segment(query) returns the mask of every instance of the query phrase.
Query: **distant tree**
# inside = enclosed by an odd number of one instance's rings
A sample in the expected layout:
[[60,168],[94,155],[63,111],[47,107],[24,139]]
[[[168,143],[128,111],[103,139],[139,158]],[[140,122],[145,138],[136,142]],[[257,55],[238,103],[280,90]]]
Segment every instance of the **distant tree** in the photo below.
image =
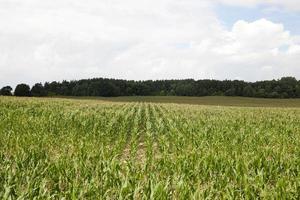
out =
[[249,97],[253,97],[255,93],[255,91],[251,85],[247,85],[243,90],[243,96]]
[[16,86],[14,93],[15,96],[30,96],[30,89],[29,85],[25,84],[20,84]]
[[264,89],[260,88],[262,89],[257,89],[259,90],[255,93],[255,97],[266,97],[265,89]]
[[150,87],[146,84],[140,84],[142,83],[138,84],[137,91],[137,95],[142,96],[146,96],[151,94],[151,92]]
[[280,96],[282,98],[289,98],[289,96],[287,92],[283,92]]
[[163,90],[162,90],[159,92],[159,96],[166,96],[166,92]]
[[140,81],[124,80],[100,78],[66,81],[58,82],[54,81],[50,83],[46,82],[43,87],[39,84],[32,88],[32,95],[37,96],[44,95],[44,91],[49,96],[63,95],[68,96],[74,95],[79,96],[103,96],[107,97],[116,96],[131,96],[140,95],[147,96],[151,95],[196,96],[208,96],[217,95],[257,97],[270,98],[293,98],[300,97],[300,81],[293,77],[284,77],[278,80],[248,82],[237,80],[226,80],[222,81],[205,79],[196,81],[192,79],[176,80],[154,80]]
[[281,88],[278,84],[277,86],[273,88],[273,91],[279,93],[277,94],[281,93]]
[[47,96],[47,94],[46,90],[45,90],[43,85],[41,83],[37,83],[32,87],[31,91],[31,95],[36,97],[40,97]]
[[196,93],[196,91],[195,91],[193,83],[188,80],[189,81],[182,82],[178,84],[175,90],[176,95],[181,96],[194,96]]
[[273,91],[275,92],[272,92],[268,94],[267,95],[268,98],[278,98],[281,96],[277,93],[279,92]]
[[225,91],[225,96],[235,96],[235,91],[236,93],[235,87],[234,89],[233,87]]
[[281,83],[284,83],[289,85],[296,86],[297,84],[297,79],[294,77],[282,77],[280,80]]
[[87,83],[83,83],[81,84],[76,84],[74,88],[73,86],[72,95],[75,96],[89,96],[89,87]]
[[46,82],[44,85],[44,87],[47,92],[47,93],[51,95],[51,94],[58,95],[62,95],[61,86],[63,85],[58,82],[54,81],[50,83]]
[[119,95],[120,91],[118,87],[114,84],[111,82],[104,82],[99,89],[100,89],[100,92],[101,96],[108,97],[120,96]]
[[200,80],[198,81],[197,82],[195,86],[196,94],[198,96],[206,96],[208,93],[206,85],[207,84],[206,81],[202,80]]
[[72,89],[71,91],[72,86],[72,83],[67,82],[69,81],[64,80],[61,84],[61,95],[69,96],[72,95]]
[[300,85],[299,83],[296,87],[295,92],[295,96],[298,98],[300,98]]
[[283,91],[282,96],[284,98],[290,98],[295,97],[295,89],[297,85],[297,80],[293,77],[284,77],[280,79],[279,84],[280,84]]
[[3,87],[0,91],[0,95],[7,96],[11,96],[12,94],[12,88],[10,86],[7,86]]

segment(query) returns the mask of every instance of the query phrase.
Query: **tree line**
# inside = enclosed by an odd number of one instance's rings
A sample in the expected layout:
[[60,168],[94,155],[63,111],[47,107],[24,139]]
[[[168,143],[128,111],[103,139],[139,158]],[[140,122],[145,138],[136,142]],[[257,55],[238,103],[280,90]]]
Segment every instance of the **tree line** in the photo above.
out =
[[249,97],[272,98],[300,98],[300,81],[293,77],[284,77],[278,80],[274,80],[251,82],[247,82],[239,80],[196,80],[192,79],[178,80],[156,80],[138,81],[102,78],[86,79],[74,81],[51,82],[39,83],[35,84],[31,87],[25,83],[17,85],[14,91],[10,86],[3,87],[0,91],[0,95],[6,95],[43,97],[48,96],[100,96],[104,97],[127,96],[240,96]]

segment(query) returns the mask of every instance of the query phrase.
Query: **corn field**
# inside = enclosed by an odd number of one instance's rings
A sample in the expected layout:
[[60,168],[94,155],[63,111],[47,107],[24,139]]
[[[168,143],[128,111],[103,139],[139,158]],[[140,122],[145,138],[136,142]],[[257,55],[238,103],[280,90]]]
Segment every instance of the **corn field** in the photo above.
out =
[[86,100],[73,100],[0,97],[0,199],[300,199],[300,108],[263,108],[208,106],[150,103],[122,103]]

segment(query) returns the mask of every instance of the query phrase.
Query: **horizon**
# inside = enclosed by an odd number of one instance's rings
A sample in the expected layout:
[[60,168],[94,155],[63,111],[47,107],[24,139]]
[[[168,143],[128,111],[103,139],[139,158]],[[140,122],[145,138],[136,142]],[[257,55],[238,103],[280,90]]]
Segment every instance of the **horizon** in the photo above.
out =
[[159,79],[153,80],[155,79],[138,80],[124,79],[115,78],[97,77],[92,78],[76,79],[68,80],[64,79],[60,81],[52,80],[54,81],[49,81],[37,82],[30,84],[23,82],[18,83],[14,85],[7,85],[9,84],[0,85],[0,89],[3,87],[10,86],[14,90],[15,87],[20,84],[25,84],[30,86],[30,88],[39,83],[43,85],[46,83],[50,83],[54,82],[61,83],[64,81],[71,82],[76,82],[86,80],[103,79],[123,81],[128,81],[128,82],[132,81],[137,82],[141,82],[154,81],[152,82],[159,81],[183,81],[187,80],[200,81],[206,80],[215,81],[221,81],[219,82],[228,81],[238,81],[248,83],[252,83],[268,81],[279,81],[283,78],[294,78],[298,81],[300,81],[300,79],[295,78],[297,77],[289,76],[284,76],[286,77],[282,77],[275,79],[269,79],[253,81],[249,81],[238,79],[196,79],[192,78],[176,79]]

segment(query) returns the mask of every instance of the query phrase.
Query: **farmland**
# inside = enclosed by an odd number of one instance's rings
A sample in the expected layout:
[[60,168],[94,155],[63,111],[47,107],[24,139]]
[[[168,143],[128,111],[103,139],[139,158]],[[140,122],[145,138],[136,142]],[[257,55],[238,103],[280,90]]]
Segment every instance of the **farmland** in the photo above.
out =
[[111,97],[75,97],[63,96],[59,98],[75,99],[84,100],[88,99],[93,100],[98,100],[112,102],[135,102],[158,103],[171,103],[180,104],[201,105],[224,106],[252,107],[300,107],[300,98],[292,99],[280,99],[258,98],[236,97],[214,96],[199,97],[175,96],[133,96]]
[[300,108],[296,106],[297,100],[292,103],[290,108],[276,107],[256,107],[196,105],[180,104],[143,101],[138,100],[129,102],[124,101],[56,99],[47,99],[0,97],[0,199],[46,199],[50,198],[57,199],[173,199],[250,199],[260,198],[300,199]]

